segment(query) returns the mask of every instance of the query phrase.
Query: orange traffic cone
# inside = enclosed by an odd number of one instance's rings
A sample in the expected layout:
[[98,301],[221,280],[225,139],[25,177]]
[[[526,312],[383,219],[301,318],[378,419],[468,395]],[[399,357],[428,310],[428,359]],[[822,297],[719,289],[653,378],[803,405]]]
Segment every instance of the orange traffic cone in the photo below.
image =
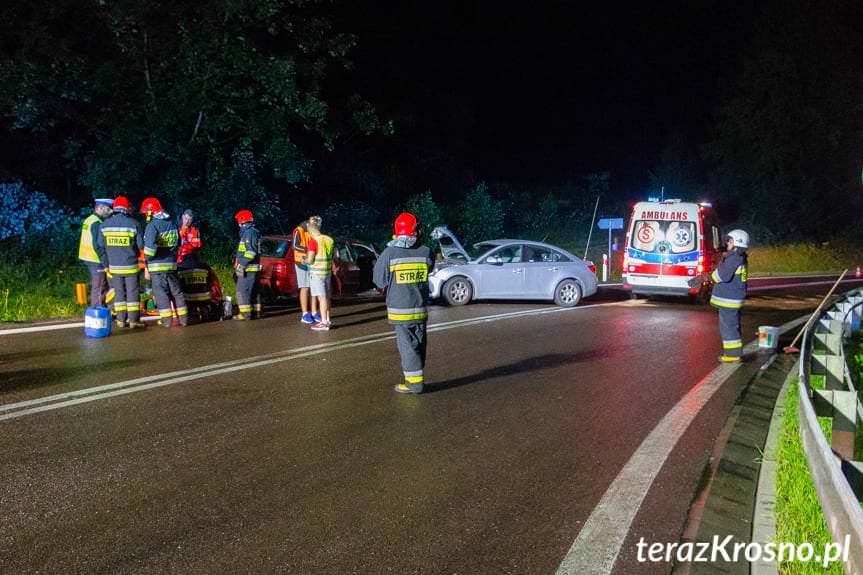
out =
[[861,274],[861,266],[859,265],[856,266],[855,278],[861,278],[862,275],[863,277],[863,274]]

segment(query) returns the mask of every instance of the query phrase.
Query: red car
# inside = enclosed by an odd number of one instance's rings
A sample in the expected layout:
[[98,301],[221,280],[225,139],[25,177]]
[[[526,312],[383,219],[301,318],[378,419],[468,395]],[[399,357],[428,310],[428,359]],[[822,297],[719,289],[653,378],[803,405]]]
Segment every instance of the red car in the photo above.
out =
[[[372,289],[372,271],[378,255],[373,245],[367,242],[352,240],[336,239],[334,249],[334,266],[335,270],[333,290],[336,295],[355,294]],[[295,298],[298,294],[295,267],[294,253],[291,236],[275,235],[265,235],[261,242],[261,286],[265,294],[271,297],[287,296]]]

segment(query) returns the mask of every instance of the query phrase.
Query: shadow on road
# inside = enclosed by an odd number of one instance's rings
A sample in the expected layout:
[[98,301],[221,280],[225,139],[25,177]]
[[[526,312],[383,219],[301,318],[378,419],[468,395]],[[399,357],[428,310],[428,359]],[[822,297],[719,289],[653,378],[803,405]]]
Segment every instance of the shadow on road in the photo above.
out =
[[86,375],[97,369],[101,372],[113,369],[124,369],[140,363],[140,360],[130,359],[116,361],[100,362],[97,367],[90,365],[80,365],[66,368],[58,367],[27,369],[8,372],[0,372],[0,398],[5,393],[36,388],[53,384],[62,383],[74,378]]
[[513,363],[492,368],[473,374],[441,382],[428,384],[424,393],[434,393],[472,384],[488,382],[500,377],[522,374],[598,359],[609,355],[609,349],[594,349],[572,354],[551,354],[534,357]]

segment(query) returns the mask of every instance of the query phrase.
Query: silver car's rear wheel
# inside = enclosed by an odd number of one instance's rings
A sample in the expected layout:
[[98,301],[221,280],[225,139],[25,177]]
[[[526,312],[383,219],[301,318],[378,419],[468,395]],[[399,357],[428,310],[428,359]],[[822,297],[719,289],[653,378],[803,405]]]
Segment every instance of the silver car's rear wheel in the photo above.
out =
[[444,298],[449,305],[458,306],[468,304],[472,298],[473,287],[465,277],[457,276],[446,281],[442,290]]
[[564,280],[558,284],[554,294],[554,302],[561,307],[574,307],[579,303],[582,296],[581,288],[575,280]]

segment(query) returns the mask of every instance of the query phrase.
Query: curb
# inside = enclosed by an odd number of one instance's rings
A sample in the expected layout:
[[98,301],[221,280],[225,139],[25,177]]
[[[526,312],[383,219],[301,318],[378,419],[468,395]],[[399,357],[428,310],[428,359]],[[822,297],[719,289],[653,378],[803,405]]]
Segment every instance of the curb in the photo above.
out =
[[[776,518],[775,514],[776,492],[777,449],[785,410],[784,406],[786,395],[798,371],[799,360],[791,369],[779,393],[771,419],[758,481],[753,519],[752,541],[762,545],[776,541]],[[751,564],[751,575],[778,575],[778,566],[775,561],[769,562],[761,560]]]

